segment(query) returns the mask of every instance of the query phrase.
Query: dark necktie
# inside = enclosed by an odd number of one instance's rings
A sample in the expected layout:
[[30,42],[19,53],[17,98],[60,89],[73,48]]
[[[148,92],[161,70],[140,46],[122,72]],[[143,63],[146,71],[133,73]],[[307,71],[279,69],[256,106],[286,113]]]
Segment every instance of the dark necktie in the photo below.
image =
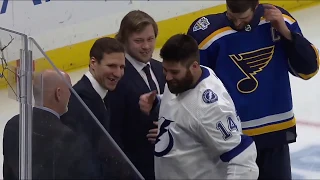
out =
[[150,71],[150,66],[148,63],[143,69],[143,70],[146,74],[149,86],[151,91],[156,90],[157,92],[157,88],[155,83],[152,78]]
[[110,127],[110,113],[109,106],[108,97],[108,93],[103,100],[102,98],[102,102],[103,101],[106,111],[105,112],[105,121],[100,123],[102,123],[102,126],[103,124],[105,128],[109,133]]

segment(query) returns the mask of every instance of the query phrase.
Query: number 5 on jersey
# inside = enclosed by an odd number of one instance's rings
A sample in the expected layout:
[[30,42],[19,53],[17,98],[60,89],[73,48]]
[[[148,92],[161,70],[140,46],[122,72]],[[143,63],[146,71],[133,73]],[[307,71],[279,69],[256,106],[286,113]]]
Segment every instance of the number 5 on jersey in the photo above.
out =
[[233,118],[229,117],[227,118],[228,128],[229,129],[225,128],[225,127],[221,121],[217,122],[216,127],[221,133],[224,140],[227,140],[232,137],[232,133],[230,132],[234,131],[238,131],[238,128],[236,124],[232,119]]

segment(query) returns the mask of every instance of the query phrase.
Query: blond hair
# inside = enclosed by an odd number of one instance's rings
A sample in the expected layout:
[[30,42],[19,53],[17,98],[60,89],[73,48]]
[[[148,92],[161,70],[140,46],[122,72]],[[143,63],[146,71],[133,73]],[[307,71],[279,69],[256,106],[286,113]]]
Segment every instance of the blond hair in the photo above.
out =
[[154,26],[153,27],[156,38],[158,34],[158,28],[157,24],[153,18],[151,16],[144,12],[139,10],[134,10],[125,15],[126,16],[122,19],[119,30],[115,37],[116,39],[122,43],[126,43],[126,42],[131,34],[136,32],[140,32],[144,30],[146,26],[150,25]]

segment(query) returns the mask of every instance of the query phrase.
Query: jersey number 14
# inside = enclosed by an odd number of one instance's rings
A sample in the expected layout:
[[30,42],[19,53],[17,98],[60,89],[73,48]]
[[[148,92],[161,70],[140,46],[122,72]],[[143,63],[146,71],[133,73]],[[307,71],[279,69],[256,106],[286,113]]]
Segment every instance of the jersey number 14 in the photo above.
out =
[[222,122],[220,121],[216,124],[216,128],[220,131],[224,140],[227,140],[232,137],[232,133],[230,132],[234,131],[238,131],[238,128],[236,124],[232,119],[233,118],[229,117],[227,118],[228,128],[228,129],[224,126]]

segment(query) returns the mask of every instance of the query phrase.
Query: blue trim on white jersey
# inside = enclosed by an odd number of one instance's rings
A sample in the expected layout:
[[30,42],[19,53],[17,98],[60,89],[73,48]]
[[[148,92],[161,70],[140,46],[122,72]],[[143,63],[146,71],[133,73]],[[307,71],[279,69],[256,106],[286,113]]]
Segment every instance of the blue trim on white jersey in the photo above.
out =
[[199,79],[195,84],[195,85],[190,88],[191,89],[195,88],[199,83],[205,79],[210,76],[210,73],[208,69],[204,67],[201,67],[200,65],[201,70],[202,68],[202,73]]
[[221,155],[220,158],[223,162],[228,162],[238,155],[240,154],[246,149],[253,143],[253,141],[251,137],[245,135],[241,135],[241,142],[236,147],[229,151]]

